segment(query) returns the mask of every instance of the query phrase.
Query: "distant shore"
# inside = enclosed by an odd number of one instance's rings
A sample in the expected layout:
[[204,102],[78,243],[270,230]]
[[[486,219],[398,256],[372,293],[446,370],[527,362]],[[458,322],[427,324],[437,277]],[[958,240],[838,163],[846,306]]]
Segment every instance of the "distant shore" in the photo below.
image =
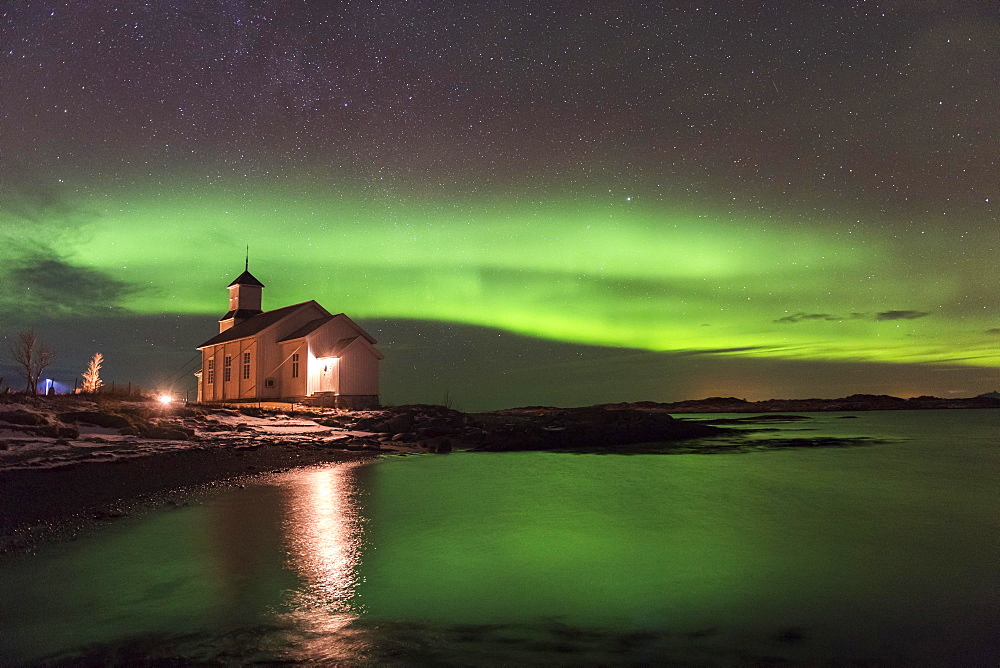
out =
[[942,398],[930,396],[903,398],[887,395],[854,394],[846,397],[834,399],[772,399],[760,401],[749,401],[733,397],[717,397],[668,403],[646,402],[599,404],[605,408],[627,407],[678,413],[761,413],[786,412],[790,413],[844,411],[909,410],[965,409],[1000,408],[1000,397],[986,395],[968,398]]

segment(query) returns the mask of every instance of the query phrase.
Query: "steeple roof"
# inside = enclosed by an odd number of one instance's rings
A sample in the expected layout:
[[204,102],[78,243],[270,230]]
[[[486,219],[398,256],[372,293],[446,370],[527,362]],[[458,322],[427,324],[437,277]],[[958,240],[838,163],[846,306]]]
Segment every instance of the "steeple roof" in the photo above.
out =
[[236,285],[244,285],[255,286],[263,288],[266,287],[247,270],[245,270],[242,274],[235,279],[228,287],[232,287]]

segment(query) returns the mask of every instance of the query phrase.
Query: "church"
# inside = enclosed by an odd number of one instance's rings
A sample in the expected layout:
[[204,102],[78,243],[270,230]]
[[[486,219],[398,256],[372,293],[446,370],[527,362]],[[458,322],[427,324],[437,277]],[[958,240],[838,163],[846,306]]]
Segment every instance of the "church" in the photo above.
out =
[[375,347],[375,339],[343,313],[333,315],[313,300],[265,312],[261,310],[263,284],[250,273],[247,262],[244,272],[229,285],[229,310],[220,320],[219,333],[199,346],[202,359],[202,369],[194,374],[198,380],[198,402],[288,402],[355,410],[374,408],[379,405],[379,363],[384,357]]

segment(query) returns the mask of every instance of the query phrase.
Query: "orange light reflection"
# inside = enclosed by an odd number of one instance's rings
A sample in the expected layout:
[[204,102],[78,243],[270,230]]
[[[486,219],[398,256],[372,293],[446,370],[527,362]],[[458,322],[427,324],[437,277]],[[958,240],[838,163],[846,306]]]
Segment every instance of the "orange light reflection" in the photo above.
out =
[[320,660],[335,660],[355,655],[358,651],[356,634],[346,629],[358,616],[350,604],[358,583],[357,569],[361,547],[361,524],[354,498],[353,470],[360,463],[348,462],[317,469],[304,469],[296,473],[289,502],[286,526],[290,563],[303,579],[303,586],[292,596],[290,613],[293,625],[302,635],[295,640],[297,656]]

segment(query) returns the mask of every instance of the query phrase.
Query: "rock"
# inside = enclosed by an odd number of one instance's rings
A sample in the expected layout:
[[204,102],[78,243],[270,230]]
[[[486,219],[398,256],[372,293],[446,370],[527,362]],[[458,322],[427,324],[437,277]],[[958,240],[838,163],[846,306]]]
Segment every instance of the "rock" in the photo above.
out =
[[145,438],[161,440],[189,440],[193,435],[193,430],[191,430],[176,426],[154,425],[142,431],[141,435]]
[[58,438],[76,440],[80,435],[80,431],[78,427],[70,425],[58,425],[56,428],[56,434]]
[[204,427],[205,431],[214,432],[224,432],[235,431],[235,427],[232,425],[224,423],[216,423],[212,424],[206,424]]
[[422,441],[418,444],[420,448],[428,451],[428,452],[444,454],[452,451],[452,445],[449,439],[445,438],[437,438],[433,439]]
[[448,426],[429,426],[431,427],[421,428],[416,430],[416,434],[421,437],[432,438],[454,435],[458,430],[456,428]]
[[84,423],[107,428],[118,429],[120,430],[135,426],[134,422],[128,418],[119,414],[96,411],[75,411],[58,414],[59,419],[64,422]]
[[415,419],[413,413],[403,413],[379,422],[366,430],[378,433],[390,433],[394,434],[404,432],[409,430],[414,426]]
[[327,417],[315,420],[319,425],[341,429],[346,428],[352,421],[348,418]]
[[17,409],[13,411],[8,411],[0,413],[0,420],[9,424],[26,425],[45,425],[50,423],[45,416],[32,412],[21,409]]
[[46,424],[42,425],[12,425],[7,428],[13,431],[17,431],[27,435],[38,437],[59,438],[76,438],[80,435],[78,428],[57,424]]

